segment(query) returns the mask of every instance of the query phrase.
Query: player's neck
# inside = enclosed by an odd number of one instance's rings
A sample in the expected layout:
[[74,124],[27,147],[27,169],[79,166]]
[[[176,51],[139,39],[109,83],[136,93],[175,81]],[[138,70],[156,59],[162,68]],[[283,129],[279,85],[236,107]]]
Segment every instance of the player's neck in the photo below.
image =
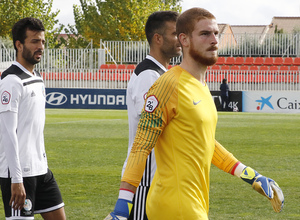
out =
[[205,85],[205,78],[207,67],[208,66],[205,66],[196,62],[194,62],[190,59],[183,59],[182,63],[179,65],[188,72],[198,80],[204,85]]
[[17,56],[16,61],[19,63],[30,72],[33,74],[34,69],[34,65],[30,64],[29,62],[22,58],[18,57]]
[[167,69],[168,69],[168,65],[170,64],[171,59],[164,56],[160,53],[156,53],[152,51],[150,51],[149,55],[153,57],[155,59]]

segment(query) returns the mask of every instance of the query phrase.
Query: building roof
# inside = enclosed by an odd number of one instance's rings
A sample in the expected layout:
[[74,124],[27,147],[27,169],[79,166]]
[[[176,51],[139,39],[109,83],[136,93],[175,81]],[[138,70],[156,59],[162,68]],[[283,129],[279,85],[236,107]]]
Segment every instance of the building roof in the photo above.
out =
[[231,25],[232,32],[235,34],[243,34],[247,33],[248,34],[265,34],[268,29],[268,25]]
[[282,29],[283,31],[283,33],[293,33],[295,30],[300,31],[300,17],[273,17],[270,26],[269,33],[274,33],[276,26],[278,31]]
[[218,24],[219,32],[220,34],[224,33],[227,26],[230,26],[227,24]]

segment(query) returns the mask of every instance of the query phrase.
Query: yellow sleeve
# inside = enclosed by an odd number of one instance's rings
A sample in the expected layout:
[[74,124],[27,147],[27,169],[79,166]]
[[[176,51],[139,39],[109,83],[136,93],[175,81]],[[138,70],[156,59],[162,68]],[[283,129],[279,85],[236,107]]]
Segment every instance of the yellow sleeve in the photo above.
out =
[[[166,73],[157,80],[149,90],[147,94],[147,98],[145,102],[144,108],[141,114],[135,139],[132,148],[122,180],[136,187],[138,186],[141,180],[144,171],[147,158],[151,151],[154,147],[160,135],[163,131],[165,127],[174,116],[177,103],[177,85],[176,81],[178,81],[176,75]],[[148,106],[151,105],[151,108]]]
[[233,167],[238,161],[235,157],[222,146],[219,142],[215,141],[215,148],[212,160],[212,163],[220,169],[228,173],[230,173],[230,172]]

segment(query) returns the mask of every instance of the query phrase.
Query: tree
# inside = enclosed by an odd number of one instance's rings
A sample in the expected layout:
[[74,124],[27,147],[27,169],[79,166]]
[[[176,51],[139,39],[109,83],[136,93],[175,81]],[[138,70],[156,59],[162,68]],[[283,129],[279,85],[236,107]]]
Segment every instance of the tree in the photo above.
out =
[[86,38],[88,40],[93,39],[95,46],[99,46],[100,39],[107,40],[131,41],[138,40],[142,40],[146,39],[144,32],[144,25],[149,15],[155,11],[164,10],[171,10],[181,12],[181,7],[180,2],[183,0],[164,0],[163,2],[159,0],[94,0],[96,1],[89,0],[80,0],[80,5],[74,5],[73,8],[76,28],[79,34]]
[[60,26],[61,30],[56,33],[60,33],[63,32],[65,33],[65,37],[60,36],[58,35],[60,34],[56,35],[58,40],[57,45],[56,43],[55,48],[59,48],[63,47],[68,48],[85,48],[90,45],[90,41],[89,41],[77,32],[77,31],[74,25],[67,24],[69,25],[66,27],[63,25]]
[[53,32],[58,32],[53,30],[58,21],[56,17],[60,11],[52,12],[52,8],[53,0],[1,0],[0,3],[0,37],[7,38],[7,37],[11,38],[11,30],[13,25],[20,19],[27,17],[34,17],[42,20],[46,30],[46,38],[49,47],[56,43],[56,39]]

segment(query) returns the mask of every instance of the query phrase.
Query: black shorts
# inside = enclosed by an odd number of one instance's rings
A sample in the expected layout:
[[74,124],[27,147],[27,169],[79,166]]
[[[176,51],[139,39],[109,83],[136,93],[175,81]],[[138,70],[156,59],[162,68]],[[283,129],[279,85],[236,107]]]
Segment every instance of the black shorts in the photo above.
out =
[[128,220],[148,220],[146,213],[146,203],[147,197],[150,187],[151,186],[138,186],[138,187],[134,196],[133,203],[133,205],[130,216],[129,216]]
[[23,183],[25,188],[26,194],[25,207],[21,210],[14,210],[9,206],[9,202],[11,197],[11,178],[0,178],[1,189],[5,212],[5,216],[8,218],[14,216],[21,216],[25,219],[33,219],[34,214],[50,212],[58,209],[64,206],[61,194],[55,179],[52,172],[48,169],[47,173],[43,175],[32,177],[23,177]]

